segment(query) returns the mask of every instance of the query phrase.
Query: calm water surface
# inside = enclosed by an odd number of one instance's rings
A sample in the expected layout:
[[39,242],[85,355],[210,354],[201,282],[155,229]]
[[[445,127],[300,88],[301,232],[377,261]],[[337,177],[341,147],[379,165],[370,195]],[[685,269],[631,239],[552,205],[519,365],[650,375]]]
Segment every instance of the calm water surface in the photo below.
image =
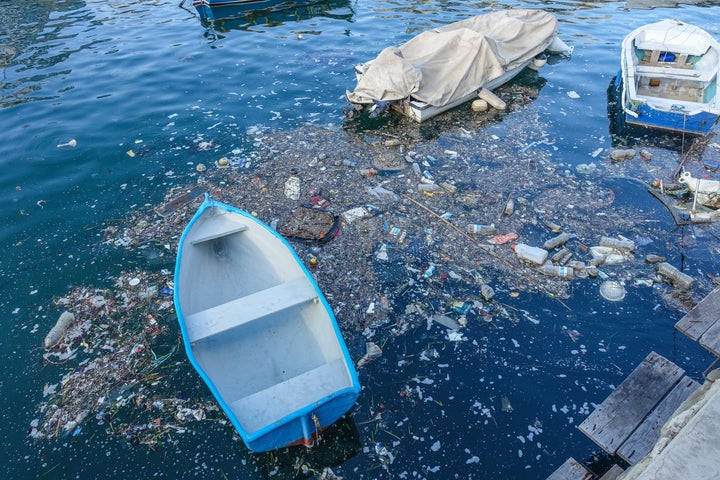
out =
[[[561,38],[575,48],[573,57],[542,70],[546,82],[534,104],[546,113],[547,129],[556,140],[555,161],[573,164],[588,162],[590,152],[611,146],[606,111],[606,89],[617,68],[622,37],[636,26],[669,17],[685,20],[720,36],[717,7],[689,7],[627,10],[624,3],[582,2],[338,1],[244,24],[226,24],[214,29],[202,25],[192,8],[182,9],[174,2],[41,1],[3,2],[4,14],[0,19],[0,178],[1,312],[6,334],[0,337],[1,365],[3,478],[291,478],[297,454],[281,458],[248,452],[226,427],[200,422],[155,451],[107,435],[99,426],[80,435],[39,444],[26,437],[45,383],[57,383],[60,373],[43,365],[40,346],[55,317],[43,313],[52,298],[77,285],[95,285],[133,264],[127,253],[100,247],[100,227],[139,206],[158,203],[171,186],[186,183],[194,168],[187,161],[215,161],[218,151],[204,152],[196,147],[208,139],[221,143],[221,152],[252,152],[251,130],[257,127],[291,131],[308,124],[341,130],[344,90],[354,86],[353,65],[430,27],[503,7],[526,6],[549,9],[559,17]],[[540,322],[532,332],[486,337],[445,352],[448,367],[408,366],[400,379],[393,378],[394,357],[377,364],[363,382],[367,391],[359,400],[365,413],[377,402],[396,402],[395,414],[383,425],[344,436],[345,446],[315,453],[314,465],[329,465],[346,478],[544,478],[570,455],[586,461],[598,450],[575,427],[651,349],[679,362],[697,379],[710,360],[696,345],[675,338],[672,326],[680,315],[633,291],[622,305],[598,304],[597,292],[575,290],[571,310],[586,323],[585,342],[595,354],[600,344],[608,348],[582,361],[552,334],[568,315],[527,300],[527,318],[558,317],[559,322]],[[389,351],[418,353],[423,339],[409,335],[388,346]],[[415,391],[406,399],[397,399],[409,378],[431,374],[443,382],[410,385]],[[188,374],[186,389],[202,389],[200,378]],[[503,395],[512,400],[513,413],[499,411]],[[394,461],[385,468],[389,457],[376,454],[376,444],[392,453]],[[56,146],[76,138],[77,147]],[[542,365],[527,359],[546,358]]]

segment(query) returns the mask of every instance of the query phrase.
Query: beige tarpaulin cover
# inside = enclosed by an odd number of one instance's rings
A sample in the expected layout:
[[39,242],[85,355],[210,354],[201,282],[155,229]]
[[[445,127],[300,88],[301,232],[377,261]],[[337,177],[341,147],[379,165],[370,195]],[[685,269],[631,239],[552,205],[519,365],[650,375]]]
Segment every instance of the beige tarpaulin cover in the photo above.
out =
[[375,100],[386,101],[399,100],[409,96],[434,106],[443,106],[469,94],[513,68],[541,53],[550,45],[557,34],[557,19],[551,14],[542,10],[524,9],[512,9],[473,17],[446,26],[423,32],[399,47],[387,47],[371,62],[353,92],[347,92],[347,98],[352,103],[371,103]]

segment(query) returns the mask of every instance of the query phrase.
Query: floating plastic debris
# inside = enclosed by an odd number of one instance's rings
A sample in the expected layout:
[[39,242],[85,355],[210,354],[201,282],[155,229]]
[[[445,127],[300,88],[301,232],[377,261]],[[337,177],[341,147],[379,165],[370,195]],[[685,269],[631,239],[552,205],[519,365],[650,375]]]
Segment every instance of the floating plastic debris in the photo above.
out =
[[609,280],[602,283],[600,287],[600,293],[603,298],[609,301],[613,301],[614,302],[623,300],[626,294],[626,291],[623,285],[617,281]]
[[488,242],[495,245],[499,245],[504,244],[517,239],[518,235],[513,232],[495,236],[488,240]]
[[67,331],[72,325],[74,321],[74,316],[71,312],[65,311],[60,316],[56,323],[44,339],[44,344],[45,348],[50,348],[56,345],[60,341]]
[[69,147],[76,147],[77,145],[77,141],[74,139],[72,139],[66,143],[62,143],[57,145],[58,148]]
[[373,361],[382,356],[382,349],[378,345],[373,342],[366,342],[366,354],[358,361],[357,366],[359,368]]

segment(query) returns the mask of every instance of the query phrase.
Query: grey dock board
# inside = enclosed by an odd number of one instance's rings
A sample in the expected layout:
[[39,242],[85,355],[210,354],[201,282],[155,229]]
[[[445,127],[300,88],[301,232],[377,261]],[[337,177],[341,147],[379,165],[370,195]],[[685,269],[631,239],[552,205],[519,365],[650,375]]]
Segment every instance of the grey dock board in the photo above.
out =
[[607,452],[614,455],[617,450],[672,388],[684,377],[684,370],[655,352],[651,352],[635,369],[590,415],[578,428]]
[[[675,328],[683,333],[693,340],[696,341],[712,327],[717,324],[720,319],[720,286],[710,293],[679,321],[676,323]],[[717,333],[714,338],[717,340]]]
[[709,328],[701,337],[699,342],[701,346],[702,346],[715,355],[720,357],[720,322],[717,322]]
[[684,377],[657,406],[620,447],[616,452],[619,457],[631,464],[635,464],[651,451],[660,436],[661,428],[683,402],[700,386],[698,382],[688,377]]
[[586,467],[572,458],[569,458],[548,477],[547,480],[589,480],[595,477]]
[[624,474],[624,469],[617,465],[613,465],[599,480],[616,480],[623,472]]

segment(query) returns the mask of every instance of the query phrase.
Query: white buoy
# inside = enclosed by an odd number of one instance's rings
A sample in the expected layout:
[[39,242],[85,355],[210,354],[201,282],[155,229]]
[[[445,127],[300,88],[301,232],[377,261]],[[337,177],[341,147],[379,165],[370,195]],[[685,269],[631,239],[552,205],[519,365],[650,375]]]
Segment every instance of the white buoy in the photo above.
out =
[[488,110],[488,104],[485,100],[481,99],[477,99],[472,102],[471,107],[473,111],[478,112],[484,112]]
[[44,344],[45,348],[50,348],[56,345],[60,341],[67,331],[72,325],[74,321],[74,316],[71,312],[65,311],[60,316],[55,325],[46,336],[44,340]]

